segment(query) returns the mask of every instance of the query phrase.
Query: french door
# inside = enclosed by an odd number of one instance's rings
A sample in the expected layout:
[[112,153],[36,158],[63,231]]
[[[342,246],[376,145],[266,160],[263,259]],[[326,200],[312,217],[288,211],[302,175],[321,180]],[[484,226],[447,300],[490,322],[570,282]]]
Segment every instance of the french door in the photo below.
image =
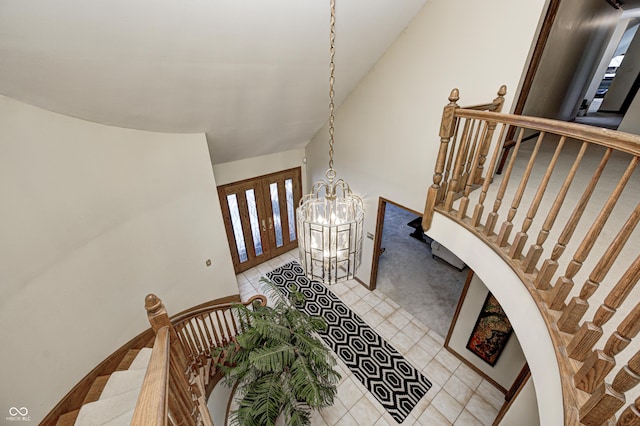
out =
[[217,187],[218,191],[226,232],[236,274],[244,271],[271,258],[297,247],[297,236],[295,212],[301,197],[301,168],[291,169]]

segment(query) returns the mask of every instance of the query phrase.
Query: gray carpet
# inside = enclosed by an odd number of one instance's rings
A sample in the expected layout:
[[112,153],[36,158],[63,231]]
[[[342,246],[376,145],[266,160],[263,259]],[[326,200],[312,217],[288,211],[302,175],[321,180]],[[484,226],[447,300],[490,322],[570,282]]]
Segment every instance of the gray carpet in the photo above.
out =
[[382,239],[382,247],[386,250],[380,257],[377,280],[377,289],[392,299],[426,325],[445,338],[469,270],[465,268],[462,272],[453,267],[438,260],[432,259],[430,245],[413,238],[409,235],[414,229],[406,224],[416,218],[415,214],[387,202]]

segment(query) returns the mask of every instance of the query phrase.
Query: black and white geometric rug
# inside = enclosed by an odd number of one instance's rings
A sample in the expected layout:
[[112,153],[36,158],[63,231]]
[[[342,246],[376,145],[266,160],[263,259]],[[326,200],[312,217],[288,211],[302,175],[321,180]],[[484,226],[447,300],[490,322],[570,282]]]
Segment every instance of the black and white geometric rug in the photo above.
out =
[[307,315],[323,317],[327,323],[327,330],[320,334],[327,345],[337,354],[353,373],[367,388],[397,422],[402,423],[414,407],[431,387],[431,382],[427,379],[409,363],[387,342],[375,332],[357,315],[323,284],[307,279],[299,262],[293,261],[266,274],[269,279],[288,297],[290,284],[294,283],[307,298],[303,310]]

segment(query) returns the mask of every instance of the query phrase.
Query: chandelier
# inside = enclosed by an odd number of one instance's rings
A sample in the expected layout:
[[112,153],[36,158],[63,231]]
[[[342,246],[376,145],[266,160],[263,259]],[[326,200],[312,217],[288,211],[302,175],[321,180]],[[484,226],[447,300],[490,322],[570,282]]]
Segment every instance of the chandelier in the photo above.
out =
[[329,167],[325,174],[326,180],[321,180],[314,183],[309,194],[303,197],[297,210],[298,239],[300,259],[307,277],[328,285],[352,279],[361,262],[362,253],[364,209],[362,199],[351,192],[349,185],[342,179],[335,180],[337,175],[333,167],[334,125],[335,17],[335,0],[331,0],[330,43],[329,116],[328,124],[329,130]]

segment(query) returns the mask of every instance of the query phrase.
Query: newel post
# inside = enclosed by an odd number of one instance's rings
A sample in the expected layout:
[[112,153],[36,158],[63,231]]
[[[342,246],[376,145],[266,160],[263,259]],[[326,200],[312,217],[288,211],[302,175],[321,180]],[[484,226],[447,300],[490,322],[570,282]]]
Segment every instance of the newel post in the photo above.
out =
[[449,142],[454,134],[455,126],[455,110],[459,107],[457,103],[459,99],[459,90],[455,87],[451,92],[449,98],[450,103],[444,107],[439,135],[440,135],[440,143],[437,160],[433,177],[433,184],[429,187],[426,200],[422,223],[422,227],[425,232],[430,229],[435,206],[440,195],[441,185],[448,149]]
[[145,307],[149,321],[154,332],[156,332],[161,328],[167,325],[171,331],[172,329],[171,324],[165,307],[161,300],[154,294],[148,294],[145,299]]

